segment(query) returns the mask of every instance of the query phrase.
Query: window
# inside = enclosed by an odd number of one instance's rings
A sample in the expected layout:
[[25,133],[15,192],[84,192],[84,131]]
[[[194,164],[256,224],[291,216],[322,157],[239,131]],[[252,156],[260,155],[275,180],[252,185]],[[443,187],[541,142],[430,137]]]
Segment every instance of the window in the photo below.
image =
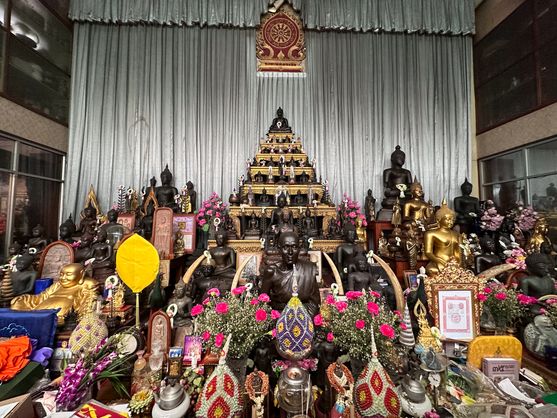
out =
[[0,263],[4,260],[7,255],[9,245],[14,241],[18,241],[22,245],[26,244],[31,234],[32,228],[39,224],[45,227],[47,237],[53,240],[57,238],[60,213],[60,205],[63,182],[63,167],[65,163],[64,155],[11,137],[0,137]]
[[[68,122],[70,85],[72,37],[71,24],[62,14],[67,13],[69,2],[66,0],[0,0],[0,84],[4,89],[1,94],[13,101],[38,113],[64,124]],[[8,16],[9,22],[4,18]]]
[[474,47],[474,65],[476,93],[477,132],[482,132],[539,108],[557,101],[557,24],[557,0],[527,0]]

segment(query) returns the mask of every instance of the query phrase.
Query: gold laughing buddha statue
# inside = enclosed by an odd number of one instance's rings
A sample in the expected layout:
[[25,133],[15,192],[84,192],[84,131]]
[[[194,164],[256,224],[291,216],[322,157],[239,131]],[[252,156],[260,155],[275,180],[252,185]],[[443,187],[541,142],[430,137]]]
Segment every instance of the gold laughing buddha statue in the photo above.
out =
[[429,261],[426,267],[427,275],[434,275],[444,268],[452,257],[460,264],[460,251],[461,237],[457,232],[452,230],[455,222],[455,212],[448,207],[446,200],[443,200],[441,208],[436,212],[435,217],[438,224],[437,228],[425,232],[424,237],[424,252]]
[[72,310],[76,312],[79,318],[92,311],[94,302],[97,297],[97,284],[93,279],[85,277],[85,268],[81,264],[73,263],[63,267],[60,272],[59,280],[44,291],[37,295],[25,295],[14,298],[11,302],[11,308],[15,310],[26,310],[24,311],[47,309],[61,309],[57,314],[59,326],[64,324],[65,318]]

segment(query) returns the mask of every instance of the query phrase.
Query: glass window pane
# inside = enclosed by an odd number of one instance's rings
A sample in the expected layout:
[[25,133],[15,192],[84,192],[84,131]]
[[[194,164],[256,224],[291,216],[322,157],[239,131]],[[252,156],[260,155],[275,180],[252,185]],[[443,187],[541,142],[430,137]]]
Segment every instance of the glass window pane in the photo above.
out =
[[499,210],[500,213],[510,209],[519,201],[525,202],[526,196],[525,184],[524,180],[502,183],[498,183],[488,186],[484,186],[484,196],[486,200],[489,199],[493,201]]
[[0,25],[3,26],[5,25],[5,14],[7,6],[7,0],[0,0]]
[[4,172],[0,172],[0,261],[1,263],[7,251],[6,245],[7,223],[7,218],[9,203],[9,186],[10,174]]
[[[539,68],[541,83],[541,98],[542,104],[548,104],[557,101],[557,40],[541,47],[539,51]],[[557,24],[553,25],[557,27]]]
[[557,37],[557,25],[554,23],[557,22],[557,0],[536,0],[535,5],[536,10],[537,40],[539,45],[542,45],[551,40]]
[[62,175],[63,156],[25,144],[20,144],[19,149],[19,158],[18,171],[22,173],[32,174],[57,179],[61,179]]
[[57,68],[50,64],[44,59],[23,46],[20,42],[12,38],[12,45],[8,68],[8,79],[6,90],[7,94],[17,102],[34,109],[67,124],[69,109],[70,78]]
[[514,152],[487,160],[482,163],[483,169],[483,183],[490,183],[509,180],[517,178],[521,178],[525,176],[525,166],[524,162],[523,151]]
[[532,3],[526,2],[521,6],[478,43],[474,50],[476,83],[481,84],[533,51],[533,20]]
[[546,176],[533,178],[529,179],[529,191],[531,198],[532,205],[536,211],[545,212],[555,212],[557,209],[557,175]]
[[71,64],[71,53],[72,43],[70,30],[65,26],[44,6],[37,0],[19,0],[12,2],[11,21],[11,32],[26,45],[45,57],[68,74],[70,72]]
[[14,141],[4,138],[0,138],[0,168],[8,169],[12,169],[12,161],[15,143]]
[[[6,35],[4,31],[0,29],[0,80],[3,80],[4,74],[4,61],[6,56],[5,51],[5,40]],[[0,81],[0,91],[2,91],[3,87],[2,83]],[[1,13],[0,11],[0,15],[1,17]]]
[[528,175],[537,175],[557,171],[557,140],[549,142],[546,142],[536,146],[527,149],[528,161]]
[[45,227],[47,237],[54,240],[57,238],[59,214],[61,183],[36,178],[21,176],[17,176],[15,188],[15,201],[13,227],[14,239],[26,243],[31,235],[32,228],[39,224]]

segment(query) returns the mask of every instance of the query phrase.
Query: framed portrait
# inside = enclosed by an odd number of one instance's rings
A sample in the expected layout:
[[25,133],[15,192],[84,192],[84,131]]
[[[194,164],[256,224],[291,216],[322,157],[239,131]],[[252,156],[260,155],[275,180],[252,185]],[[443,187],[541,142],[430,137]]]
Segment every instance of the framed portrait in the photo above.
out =
[[177,232],[180,231],[182,235],[184,244],[184,253],[189,254],[193,253],[195,249],[196,243],[196,223],[195,214],[174,214],[173,219],[173,237],[175,237]]
[[255,252],[247,253],[237,252],[237,256],[236,265],[238,269],[245,259],[251,259],[245,267],[241,275],[240,280],[242,284],[249,279],[255,276],[259,275],[259,270],[262,258],[262,252]]
[[424,283],[425,290],[430,311],[442,335],[445,340],[469,341],[475,338],[479,333],[480,327],[481,305],[477,300],[477,295],[485,285],[485,281],[468,270],[461,268],[455,260],[451,260],[438,274],[427,278]]
[[413,270],[404,270],[403,272],[406,289],[415,290],[419,287],[419,280],[418,276],[417,271]]
[[308,250],[308,256],[310,261],[316,264],[318,273],[317,274],[316,278],[318,283],[321,284],[322,282],[322,260],[321,251],[310,250],[309,252]]

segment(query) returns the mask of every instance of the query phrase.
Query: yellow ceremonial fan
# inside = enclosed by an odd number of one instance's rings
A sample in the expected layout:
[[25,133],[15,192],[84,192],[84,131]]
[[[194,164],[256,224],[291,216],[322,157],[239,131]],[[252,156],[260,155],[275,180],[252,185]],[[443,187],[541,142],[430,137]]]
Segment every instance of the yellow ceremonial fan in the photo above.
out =
[[153,245],[137,234],[134,234],[119,246],[116,257],[116,268],[119,278],[135,293],[140,292],[153,282],[156,278],[159,271],[159,256],[157,251]]

